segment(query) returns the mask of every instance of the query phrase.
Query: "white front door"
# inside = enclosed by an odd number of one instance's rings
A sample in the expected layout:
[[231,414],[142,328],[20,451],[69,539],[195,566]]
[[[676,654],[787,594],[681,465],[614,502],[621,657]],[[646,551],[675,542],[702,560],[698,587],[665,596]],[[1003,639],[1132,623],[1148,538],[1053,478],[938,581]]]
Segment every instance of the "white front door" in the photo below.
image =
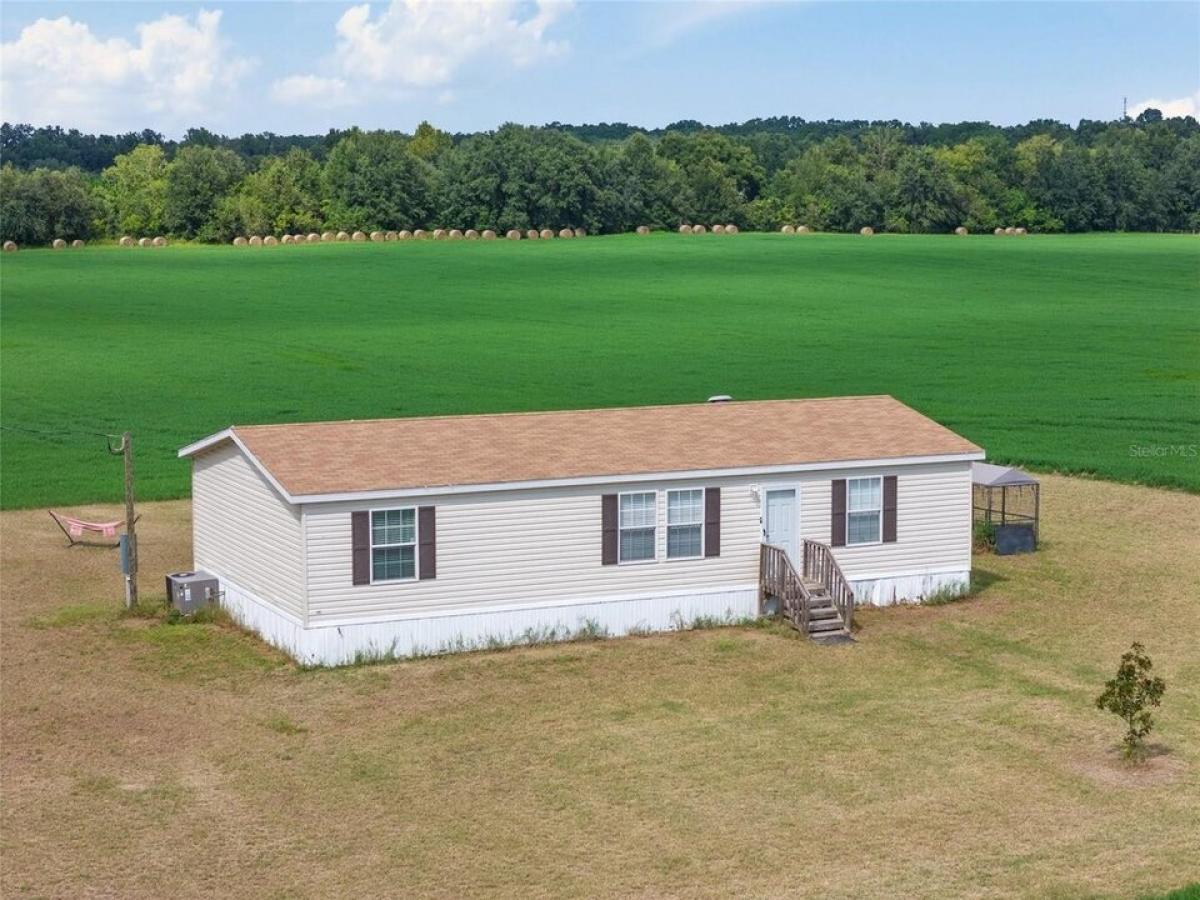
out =
[[799,552],[796,503],[797,499],[796,488],[767,489],[765,499],[764,524],[764,539],[766,543],[782,547],[787,550],[794,567],[799,565]]

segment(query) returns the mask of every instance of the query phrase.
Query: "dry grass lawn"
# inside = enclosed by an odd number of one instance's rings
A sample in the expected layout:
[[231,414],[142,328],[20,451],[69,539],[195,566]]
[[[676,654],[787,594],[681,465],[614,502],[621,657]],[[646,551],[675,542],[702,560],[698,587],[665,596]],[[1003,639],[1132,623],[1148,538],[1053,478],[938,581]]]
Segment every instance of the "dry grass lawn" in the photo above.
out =
[[[1128,896],[1180,887],[1200,873],[1200,496],[1049,476],[1044,488],[1044,551],[1030,557],[977,559],[978,596],[956,605],[863,612],[856,646],[822,648],[779,628],[729,629],[482,654],[331,671],[304,671],[232,627],[121,617],[113,551],[68,549],[43,511],[2,513],[2,893],[4,897],[497,895]],[[1143,640],[1169,684],[1154,738],[1160,751],[1141,771],[1131,771],[1115,758],[1118,723],[1091,703],[1131,640]],[[147,505],[143,519],[144,592],[161,597],[160,576],[190,560],[187,502]]]

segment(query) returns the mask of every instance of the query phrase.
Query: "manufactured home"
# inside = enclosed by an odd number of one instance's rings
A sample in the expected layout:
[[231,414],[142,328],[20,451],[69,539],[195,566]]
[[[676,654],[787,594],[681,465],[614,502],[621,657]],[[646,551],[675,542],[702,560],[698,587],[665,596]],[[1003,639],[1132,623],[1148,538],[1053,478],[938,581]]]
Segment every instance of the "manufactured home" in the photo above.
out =
[[933,592],[965,589],[971,575],[972,463],[985,457],[979,447],[889,396],[855,397],[230,427],[179,450],[193,464],[194,566],[218,579],[222,602],[239,622],[305,663],[340,664],[364,655],[410,655],[560,637],[596,630],[612,635],[676,628],[700,620],[737,620],[777,611],[816,634],[846,632],[855,606],[921,599]]

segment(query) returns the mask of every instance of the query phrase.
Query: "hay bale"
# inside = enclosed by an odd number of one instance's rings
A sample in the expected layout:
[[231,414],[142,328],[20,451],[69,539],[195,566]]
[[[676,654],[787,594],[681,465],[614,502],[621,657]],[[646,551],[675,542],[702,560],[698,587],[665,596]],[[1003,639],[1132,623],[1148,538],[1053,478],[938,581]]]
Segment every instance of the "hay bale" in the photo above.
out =
[[720,224],[714,224],[711,228],[712,234],[724,234],[724,226]]
[[236,247],[246,246],[247,242],[246,238],[241,236],[237,236],[232,240],[232,245]]
[[582,238],[587,236],[587,232],[581,228],[575,228],[574,231],[574,238]]
[[16,252],[18,249],[18,245],[14,241],[10,240],[6,240],[3,244],[3,252]]
[[1005,231],[1003,227],[995,227],[992,233],[996,236],[1001,236],[1005,234]]
[[693,234],[702,234],[706,233],[707,229],[704,225],[697,224],[692,227]]
[[345,242],[350,240],[350,236],[347,232],[343,231],[338,231],[334,239],[338,242]]
[[553,239],[554,235],[553,231],[549,229],[542,229],[540,232],[540,238],[546,240]]
[[463,232],[458,229],[450,229],[447,233],[446,238],[452,240],[458,240],[463,238]]
[[1023,227],[1017,227],[1014,233],[1018,236],[1023,236],[1027,234],[1027,230]]
[[138,247],[143,248],[151,246],[151,239],[146,237],[142,237],[138,239],[137,244]]
[[412,233],[412,237],[415,239],[423,239],[428,237],[428,233],[422,229],[415,229]]
[[1009,226],[1004,229],[1005,235],[1011,236],[1016,234],[1016,230],[1014,226]]
[[255,235],[249,236],[248,242],[249,246],[257,247],[262,245],[262,237]]
[[405,229],[401,229],[397,234],[397,240],[408,240],[415,236],[413,233]]
[[865,226],[860,229],[860,235],[865,236],[871,236],[875,233],[873,228],[869,226]]
[[526,238],[530,240],[536,240],[540,238],[540,232],[536,229],[529,229],[526,233]]
[[564,239],[569,239],[574,238],[574,233],[572,229],[568,228],[562,228],[558,233],[558,237]]
[[433,239],[438,240],[445,239],[446,235],[446,230],[439,228],[433,230],[432,235]]
[[288,234],[284,234],[280,240],[281,244],[287,245],[293,243],[293,237]]
[[495,231],[491,229],[485,229],[481,234],[482,240],[492,240],[496,239],[497,235]]
[[733,234],[735,235],[739,233],[739,230],[737,226],[733,224],[727,224],[725,227],[725,234]]
[[954,234],[958,236],[966,236],[969,234],[968,229],[964,226],[959,226],[954,229]]
[[273,246],[278,244],[278,240],[272,235],[264,236],[263,243],[264,246]]
[[367,241],[367,235],[361,231],[357,230],[351,234],[351,240],[357,242]]
[[780,229],[781,233],[786,235],[790,235],[794,234],[796,229],[791,224],[785,224]]
[[370,234],[370,240],[373,242],[383,242],[385,239],[384,233],[380,231],[372,231]]
[[521,238],[521,232],[516,229],[511,229],[506,232],[505,238],[509,240],[514,240],[519,241]]
[[636,234],[641,235],[647,235],[650,233],[650,229],[646,225],[641,225],[636,228]]
[[812,231],[807,225],[802,225],[797,227],[796,232],[797,235],[806,235],[812,233]]
[[67,248],[67,242],[63,239],[57,238],[53,240],[51,245],[53,249],[59,250]]
[[307,243],[318,243],[323,239],[319,233],[314,232],[307,235]]
[[72,248],[79,249],[85,247],[85,242],[80,239],[76,239],[71,242]]
[[331,231],[326,231],[321,234],[321,238],[322,242],[332,242],[336,240],[336,234]]
[[392,242],[397,240],[398,236],[396,231],[389,231],[391,230],[385,232],[384,236],[384,240],[388,242]]
[[475,240],[479,239],[480,235],[478,231],[474,229],[467,229],[464,233],[464,237],[469,240]]
[[679,225],[678,232],[681,234],[691,234],[692,230],[691,226],[686,224]]
[[128,236],[122,236],[118,242],[121,247],[130,247],[134,246],[134,241],[132,237]]

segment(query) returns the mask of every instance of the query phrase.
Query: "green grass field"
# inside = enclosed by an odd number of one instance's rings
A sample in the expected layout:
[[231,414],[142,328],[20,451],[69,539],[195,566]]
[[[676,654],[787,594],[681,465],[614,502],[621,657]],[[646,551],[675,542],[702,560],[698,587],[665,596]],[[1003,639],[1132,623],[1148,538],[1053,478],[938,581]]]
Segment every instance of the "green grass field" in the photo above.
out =
[[583,241],[371,244],[264,248],[174,247],[163,250],[24,251],[4,257],[0,359],[2,503],[6,508],[112,500],[121,494],[120,461],[106,455],[100,433],[130,429],[136,434],[139,494],[144,499],[186,496],[189,467],[174,456],[181,444],[232,423],[688,402],[725,392],[741,399],[889,392],[983,445],[995,459],[1200,491],[1200,240],[1191,236],[947,237],[742,235],[735,237],[592,237]]

